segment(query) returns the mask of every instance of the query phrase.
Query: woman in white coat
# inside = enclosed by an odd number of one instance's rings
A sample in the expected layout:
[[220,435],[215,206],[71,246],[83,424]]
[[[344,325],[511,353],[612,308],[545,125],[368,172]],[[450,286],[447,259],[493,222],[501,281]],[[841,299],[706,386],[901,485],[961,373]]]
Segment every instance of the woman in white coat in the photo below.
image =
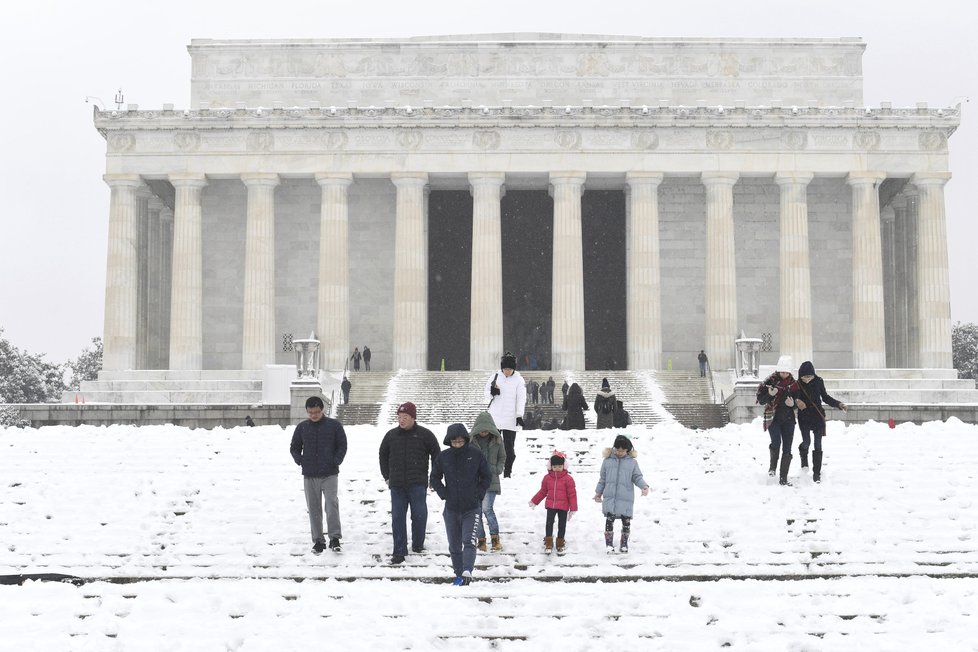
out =
[[526,386],[523,378],[516,370],[516,360],[514,355],[508,352],[501,357],[499,372],[495,372],[487,381],[484,391],[485,397],[489,404],[487,408],[503,437],[506,456],[503,478],[510,478],[515,457],[515,432],[523,427],[523,417],[526,401]]

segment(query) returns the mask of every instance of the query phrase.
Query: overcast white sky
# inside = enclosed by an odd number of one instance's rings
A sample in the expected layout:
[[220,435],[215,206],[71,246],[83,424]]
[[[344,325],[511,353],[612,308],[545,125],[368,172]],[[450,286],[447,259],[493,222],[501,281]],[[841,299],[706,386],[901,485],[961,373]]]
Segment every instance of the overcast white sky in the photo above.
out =
[[316,0],[280,0],[276,2],[176,0],[150,4],[121,0],[81,3],[70,0],[7,3],[0,28],[0,59],[3,63],[3,126],[0,142],[0,325],[14,345],[56,362],[75,357],[102,329],[109,189],[103,182],[105,142],[92,126],[90,95],[110,105],[117,88],[142,109],[160,109],[164,102],[189,107],[190,59],[186,49],[192,38],[288,38],[377,37],[527,31],[674,37],[862,37],[868,44],[864,57],[864,102],[871,106],[890,100],[896,108],[926,101],[933,107],[949,107],[970,95],[972,102],[962,104],[962,126],[950,140],[952,180],[946,188],[953,320],[978,322],[978,295],[972,287],[978,172],[978,48],[974,27],[978,13],[974,0],[947,0],[937,5],[901,0],[885,3],[831,0],[802,4],[765,0],[663,2],[659,0],[599,0],[458,2],[454,0],[340,2]]

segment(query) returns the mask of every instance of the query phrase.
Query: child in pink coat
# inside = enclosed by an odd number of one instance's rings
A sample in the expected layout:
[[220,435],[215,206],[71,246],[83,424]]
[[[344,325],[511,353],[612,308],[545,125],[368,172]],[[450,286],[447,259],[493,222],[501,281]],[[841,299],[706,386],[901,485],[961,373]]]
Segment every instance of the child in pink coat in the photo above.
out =
[[547,510],[545,537],[544,542],[545,552],[549,554],[553,551],[553,529],[555,517],[558,522],[558,529],[556,543],[558,554],[563,554],[566,548],[565,537],[566,524],[577,510],[577,499],[575,482],[565,467],[565,454],[555,450],[549,462],[549,470],[542,480],[540,490],[534,495],[529,504],[531,508],[536,506],[545,498],[545,506]]

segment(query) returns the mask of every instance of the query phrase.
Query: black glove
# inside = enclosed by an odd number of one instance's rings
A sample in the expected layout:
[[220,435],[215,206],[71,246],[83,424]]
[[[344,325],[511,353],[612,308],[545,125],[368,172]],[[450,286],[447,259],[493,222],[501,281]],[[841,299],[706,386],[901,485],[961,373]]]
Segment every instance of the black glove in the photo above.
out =
[[517,417],[516,419],[516,423],[519,427],[523,428],[524,424],[522,417]]
[[500,390],[498,386],[494,384],[493,384],[490,389],[490,394],[493,396],[497,396],[500,394]]

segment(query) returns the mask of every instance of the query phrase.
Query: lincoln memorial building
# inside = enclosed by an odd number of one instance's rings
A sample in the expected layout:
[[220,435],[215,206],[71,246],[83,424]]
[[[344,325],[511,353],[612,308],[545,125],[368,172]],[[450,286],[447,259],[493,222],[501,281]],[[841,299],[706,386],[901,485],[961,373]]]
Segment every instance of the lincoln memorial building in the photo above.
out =
[[191,106],[127,107],[95,111],[94,124],[106,141],[105,181],[111,194],[104,327],[104,369],[249,370],[295,362],[290,340],[314,336],[322,341],[323,368],[342,370],[354,347],[370,346],[377,369],[496,369],[502,351],[536,355],[544,369],[664,369],[672,363],[690,368],[703,348],[716,371],[735,366],[734,340],[742,334],[765,341],[765,364],[783,353],[829,368],[952,368],[944,188],[949,179],[948,140],[960,122],[959,109],[864,104],[861,39],[677,39],[556,34],[497,34],[384,39],[260,40],[194,40],[190,45]]

